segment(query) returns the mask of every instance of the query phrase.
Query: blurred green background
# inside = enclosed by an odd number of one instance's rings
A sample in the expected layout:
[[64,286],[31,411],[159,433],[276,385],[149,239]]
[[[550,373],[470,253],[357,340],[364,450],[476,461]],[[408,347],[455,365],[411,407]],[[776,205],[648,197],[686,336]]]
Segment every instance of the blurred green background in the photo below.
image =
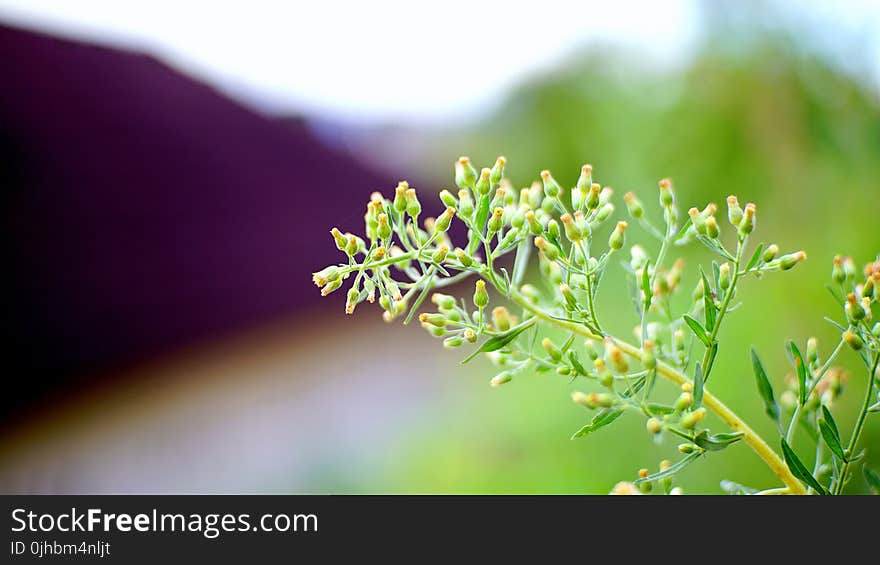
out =
[[[452,161],[460,154],[468,155],[480,166],[489,166],[501,153],[509,159],[508,175],[524,187],[548,167],[563,185],[573,186],[582,163],[592,163],[596,180],[615,188],[619,215],[626,217],[620,197],[632,189],[651,207],[658,222],[656,181],[666,176],[673,178],[682,210],[716,201],[723,213],[728,193],[758,204],[758,226],[754,242],[776,243],[785,251],[805,250],[810,260],[792,271],[743,282],[739,297],[745,304],[729,316],[721,333],[720,357],[709,388],[775,443],[773,424],[763,414],[747,352],[753,343],[761,353],[779,395],[784,375],[790,372],[783,341],[817,336],[824,355],[837,343],[838,333],[823,317],[843,317],[826,291],[833,254],[852,255],[860,266],[880,253],[880,110],[876,86],[813,52],[798,30],[761,29],[759,17],[732,20],[705,15],[708,30],[695,58],[679,69],[655,71],[625,52],[596,49],[572,57],[567,65],[527,83],[488,118],[470,127],[418,134],[424,148],[417,159],[438,186],[452,186]],[[551,374],[521,378],[496,390],[487,386],[494,369],[486,362],[454,370],[443,401],[404,434],[395,454],[378,456],[369,474],[339,478],[339,487],[355,490],[405,492],[607,492],[617,480],[634,478],[638,467],[655,468],[660,459],[677,457],[675,437],[655,446],[639,419],[630,415],[596,434],[571,442],[568,437],[593,415],[571,404],[569,379]],[[679,475],[688,493],[718,493],[721,478],[759,487],[771,486],[774,478],[747,446],[739,445],[694,464]],[[599,309],[607,326],[627,337],[637,321],[628,302],[625,283],[619,272],[604,283]],[[833,409],[841,425],[849,431],[863,396],[866,371],[852,352],[846,351],[840,362],[851,373],[846,392]],[[692,245],[682,251],[688,265],[683,284],[686,296],[695,283],[696,265],[712,261],[707,250]],[[880,420],[871,416],[863,440],[871,465],[880,463]],[[795,445],[809,461],[814,448],[801,432]],[[628,243],[641,239],[656,254],[656,243],[634,228]],[[850,487],[854,493],[865,489],[859,476]]]

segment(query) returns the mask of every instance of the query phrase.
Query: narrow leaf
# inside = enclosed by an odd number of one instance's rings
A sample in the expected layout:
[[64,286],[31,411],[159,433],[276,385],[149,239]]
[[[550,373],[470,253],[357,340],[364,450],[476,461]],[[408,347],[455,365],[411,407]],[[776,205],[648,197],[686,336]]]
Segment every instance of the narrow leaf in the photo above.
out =
[[792,474],[804,483],[812,488],[818,493],[822,495],[827,495],[828,493],[825,489],[813,476],[807,469],[783,437],[781,443],[784,458],[786,463]]
[[753,369],[756,379],[758,390],[764,403],[766,412],[770,418],[778,423],[780,418],[780,410],[773,393],[772,387],[758,355],[752,346],[751,355]]
[[700,362],[697,362],[695,370],[694,382],[693,401],[694,399],[693,405],[694,409],[699,408],[702,400],[704,386],[703,371]]
[[693,452],[664,470],[655,473],[643,478],[639,478],[634,481],[634,484],[639,484],[645,482],[656,480],[671,476],[678,472],[691,463],[700,457],[703,454],[699,452]]
[[701,267],[700,272],[704,287],[704,291],[703,295],[704,301],[704,306],[705,322],[706,331],[711,331],[714,327],[717,313],[717,309],[714,300],[712,296],[713,292],[712,288],[704,272]]
[[576,439],[584,436],[610,424],[622,415],[623,411],[619,409],[614,409],[606,408],[599,412],[590,423],[584,426],[576,432],[573,435],[571,439]]
[[691,330],[701,341],[706,347],[710,347],[711,343],[709,335],[700,323],[689,315],[685,315],[682,317]]
[[802,407],[806,403],[807,395],[807,370],[803,358],[799,349],[794,341],[789,341],[789,347],[791,352],[792,360],[796,370],[798,382],[799,402]]
[[866,482],[871,490],[876,495],[880,495],[880,474],[879,474],[871,469],[865,464],[863,467],[863,474],[865,478]]
[[469,362],[481,353],[485,353],[501,349],[509,344],[524,331],[530,327],[535,323],[536,319],[533,318],[511,329],[504,333],[496,335],[485,341],[478,349],[473,352],[461,362],[462,365]]
[[840,460],[845,462],[846,458],[838,436],[834,432],[829,423],[824,419],[820,418],[818,421],[820,433],[825,442],[831,450]]
[[650,276],[649,272],[650,268],[650,262],[644,266],[642,277],[641,288],[644,294],[644,310],[647,312],[651,305],[653,296],[650,284]]
[[709,434],[707,430],[703,430],[694,437],[693,442],[700,447],[708,451],[720,451],[739,441],[743,436],[744,432],[735,432],[716,434]]
[[570,351],[568,356],[572,366],[580,375],[587,375],[588,373],[587,371],[580,362],[575,351]]
[[839,429],[833,416],[828,408],[824,405],[822,405],[823,416],[825,420],[829,425],[835,436],[840,443],[840,437]]
[[756,248],[746,267],[746,271],[750,271],[759,261],[761,257],[764,247],[763,243]]

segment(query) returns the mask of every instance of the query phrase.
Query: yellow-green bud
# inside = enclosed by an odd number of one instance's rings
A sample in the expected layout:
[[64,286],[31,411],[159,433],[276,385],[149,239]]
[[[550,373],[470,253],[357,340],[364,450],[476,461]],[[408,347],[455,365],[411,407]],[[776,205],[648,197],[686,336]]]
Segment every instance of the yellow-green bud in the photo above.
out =
[[586,206],[588,210],[594,210],[599,206],[600,202],[600,198],[601,186],[597,183],[592,183],[590,187],[588,195],[586,199]]
[[680,421],[680,425],[685,429],[692,429],[704,418],[706,413],[706,409],[701,407],[694,411],[683,416]]
[[818,345],[817,339],[814,337],[810,337],[807,341],[806,355],[808,364],[816,364],[819,362]]
[[576,185],[576,188],[583,193],[587,192],[592,184],[592,165],[586,164],[582,166],[581,172]]
[[456,302],[454,297],[446,294],[438,293],[434,293],[431,298],[431,302],[436,305],[440,308],[446,310],[450,310],[455,308]]
[[729,263],[725,263],[720,266],[719,271],[719,281],[718,283],[720,287],[725,290],[729,289],[731,284],[731,267]]
[[464,250],[460,248],[456,248],[454,251],[456,257],[461,264],[465,267],[469,267],[473,264],[473,260],[471,256]]
[[649,370],[653,370],[657,364],[655,352],[655,346],[653,340],[647,339],[642,346],[643,352],[642,359],[642,363],[645,368]]
[[406,205],[407,203],[406,211],[409,216],[416,218],[421,212],[421,208],[420,203],[416,195],[416,190],[411,188],[406,190],[405,195]]
[[497,330],[504,332],[509,330],[511,326],[511,321],[509,311],[503,306],[498,306],[493,309],[491,314],[493,324]]
[[802,251],[798,251],[798,252],[785,255],[779,258],[779,263],[781,270],[785,271],[790,269],[806,259],[806,253]]
[[469,328],[464,331],[464,336],[466,340],[470,343],[475,343],[477,339],[477,334],[471,329]]
[[838,283],[842,283],[846,280],[846,275],[844,271],[842,266],[843,260],[839,255],[835,255],[833,259],[832,279]]
[[845,314],[848,321],[854,324],[865,318],[866,313],[859,302],[854,293],[849,293],[846,298],[845,309]]
[[468,157],[461,156],[457,161],[455,165],[455,184],[461,189],[472,188],[477,178],[477,174]]
[[674,195],[671,180],[667,178],[662,180],[658,183],[660,190],[660,203],[664,208],[668,208],[672,206],[674,202]]
[[321,295],[326,296],[338,289],[342,283],[342,278],[337,279],[332,281],[327,284],[321,290]]
[[684,454],[689,454],[694,452],[696,448],[694,444],[690,443],[683,443],[678,445],[678,451]]
[[560,235],[560,230],[559,225],[557,221],[552,219],[547,222],[547,231],[550,236],[557,241]]
[[448,231],[452,220],[457,210],[453,207],[447,207],[445,211],[436,219],[434,228],[435,232],[440,232],[442,233]]
[[347,238],[341,233],[339,229],[334,227],[330,232],[334,240],[336,246],[338,250],[343,251],[346,249],[347,243]]
[[473,214],[474,210],[474,203],[468,190],[464,189],[459,191],[459,203],[460,213],[465,217],[469,217]]
[[720,229],[717,223],[715,216],[711,215],[706,218],[705,223],[707,234],[710,238],[715,239],[720,238]]
[[493,234],[499,232],[503,224],[502,220],[504,211],[504,209],[500,207],[496,207],[488,221],[487,228],[489,234]]
[[609,248],[613,250],[620,250],[623,246],[625,242],[625,233],[628,226],[627,222],[623,221],[619,221],[611,235],[608,242]]
[[449,251],[447,245],[439,245],[432,255],[433,262],[438,263],[442,263],[446,258]]
[[541,176],[543,183],[544,194],[550,198],[557,198],[561,191],[561,187],[553,177],[549,170],[545,170],[541,172]]
[[444,339],[443,344],[444,347],[450,349],[459,347],[463,345],[464,339],[460,336],[452,336]]
[[643,217],[644,213],[643,205],[633,192],[629,192],[624,195],[624,199],[628,212],[633,218],[638,219]]
[[562,352],[558,349],[550,338],[544,338],[542,341],[542,346],[545,350],[550,358],[555,361],[559,361],[562,356]]
[[506,158],[500,155],[496,160],[496,161],[491,171],[490,179],[492,184],[496,185],[500,183],[503,177],[504,168],[506,164]]
[[770,244],[765,250],[763,254],[762,258],[764,262],[769,262],[773,260],[777,256],[779,252],[779,247],[775,244]]
[[575,224],[572,215],[568,213],[564,213],[560,218],[563,224],[566,236],[571,242],[576,242],[582,239],[583,235]]
[[734,195],[727,196],[728,215],[728,219],[731,225],[735,227],[739,227],[744,214],[737,197]]
[[384,240],[388,240],[391,236],[392,232],[388,217],[385,213],[378,215],[378,234],[380,239]]
[[675,410],[680,412],[685,410],[692,405],[694,400],[691,392],[682,392],[677,399],[674,405]]
[[488,294],[486,288],[485,281],[481,280],[477,280],[475,284],[475,293],[473,297],[474,304],[479,308],[483,308],[487,306],[488,302]]
[[444,204],[448,207],[452,207],[454,208],[458,206],[458,203],[454,195],[448,190],[444,189],[439,195],[439,197]]
[[605,393],[598,393],[592,392],[587,394],[577,391],[572,394],[572,398],[575,403],[582,405],[588,408],[593,409],[600,407],[608,407],[612,406],[614,402],[614,398],[612,395]]
[[595,215],[595,221],[600,223],[606,220],[614,211],[614,206],[610,203],[606,203],[599,208]]
[[553,244],[548,241],[542,237],[536,237],[534,241],[535,246],[544,253],[547,258],[551,261],[555,261],[559,256],[559,249]]
[[538,220],[534,212],[530,210],[525,213],[525,219],[529,226],[530,230],[533,235],[540,235],[543,231],[543,227]]
[[614,370],[619,374],[625,374],[628,369],[628,363],[622,351],[610,338],[606,338],[605,343],[605,351],[608,361]]
[[646,428],[649,433],[656,435],[662,431],[662,424],[660,420],[656,418],[652,417],[647,420],[646,424]]
[[688,214],[691,219],[692,224],[695,230],[698,234],[705,235],[707,234],[707,229],[705,221],[698,208],[693,207],[688,210]]
[[491,171],[487,168],[483,168],[477,181],[475,187],[477,194],[484,196],[489,194],[491,190]]
[[564,283],[559,286],[560,293],[562,294],[563,298],[568,310],[577,310],[577,300],[573,293],[571,289],[567,284]]
[[347,314],[352,314],[355,308],[359,301],[358,299],[360,294],[357,288],[353,287],[347,292],[347,296],[345,310]]
[[424,313],[419,316],[419,321],[424,324],[432,325],[438,327],[443,327],[448,324],[448,319],[443,314],[437,313],[430,314],[428,313]]
[[393,206],[398,212],[402,212],[407,209],[406,192],[409,188],[409,184],[405,181],[400,181],[398,185],[395,190],[395,196],[393,202]]
[[490,386],[494,387],[498,387],[511,381],[512,379],[512,373],[509,371],[503,371],[493,377],[490,381]]
[[753,231],[756,219],[755,216],[756,208],[753,203],[748,203],[745,207],[742,220],[740,222],[738,228],[739,237],[742,239]]

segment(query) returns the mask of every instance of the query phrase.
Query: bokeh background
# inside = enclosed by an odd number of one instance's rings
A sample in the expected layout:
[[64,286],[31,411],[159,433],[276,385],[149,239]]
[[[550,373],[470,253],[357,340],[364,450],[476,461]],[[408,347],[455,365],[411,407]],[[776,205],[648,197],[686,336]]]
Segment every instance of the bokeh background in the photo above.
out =
[[[672,177],[682,203],[701,205],[733,193],[759,203],[759,240],[807,251],[810,260],[792,272],[745,283],[741,306],[727,320],[712,390],[770,436],[749,368],[748,345],[760,350],[778,390],[788,370],[783,340],[817,335],[826,354],[838,338],[823,316],[839,316],[825,288],[833,254],[849,254],[862,264],[880,251],[880,6],[869,1],[627,2],[576,4],[550,1],[524,10],[511,2],[451,3],[430,7],[387,1],[348,5],[250,2],[235,8],[202,3],[1,1],[0,10],[0,184],[3,196],[3,375],[0,488],[4,492],[599,493],[676,453],[672,438],[656,446],[635,417],[578,442],[568,437],[592,416],[569,401],[572,384],[554,375],[533,376],[494,390],[487,385],[494,369],[482,360],[466,367],[419,328],[386,324],[367,306],[346,318],[341,295],[320,300],[309,273],[338,258],[327,228],[358,231],[368,193],[406,179],[426,195],[451,185],[453,160],[464,153],[483,166],[504,154],[516,184],[528,184],[543,167],[573,185],[582,163],[590,162],[599,181],[654,203],[657,178]],[[736,446],[687,468],[679,478],[688,493],[720,493],[720,479],[768,487],[774,479],[748,447]],[[606,325],[625,334],[635,325],[622,277],[609,277],[600,299]],[[842,428],[849,429],[866,380],[853,354],[840,360],[853,374],[835,410]],[[880,462],[880,425],[870,418],[863,441],[873,465]],[[685,289],[695,284],[695,265],[711,258],[697,249],[686,251]],[[796,447],[804,454],[813,452],[803,437]],[[850,490],[864,490],[859,476]]]

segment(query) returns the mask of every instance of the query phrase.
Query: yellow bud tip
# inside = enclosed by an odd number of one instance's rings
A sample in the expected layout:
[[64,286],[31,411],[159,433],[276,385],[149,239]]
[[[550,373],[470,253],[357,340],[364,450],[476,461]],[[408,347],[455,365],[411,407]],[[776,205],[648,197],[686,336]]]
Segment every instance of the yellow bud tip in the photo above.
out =
[[754,203],[747,203],[745,207],[744,212],[745,214],[750,216],[754,215],[756,211],[756,207]]
[[480,176],[481,180],[488,180],[491,174],[491,170],[488,168],[483,168],[481,171]]
[[476,288],[480,290],[486,289],[485,288],[485,281],[481,280],[477,280],[475,284]]
[[795,259],[800,262],[801,261],[806,260],[807,256],[807,254],[803,251],[799,251],[794,254]]
[[688,214],[691,218],[695,218],[700,215],[699,214],[699,210],[695,207],[693,207],[688,210]]
[[662,460],[659,465],[659,470],[663,471],[667,469],[671,466],[671,462],[668,460]]
[[503,208],[499,207],[496,207],[493,212],[493,215],[498,217],[502,216],[504,211]]
[[639,468],[638,474],[639,478],[644,478],[648,477],[649,474],[648,469],[644,468],[640,469]]
[[582,167],[582,173],[586,175],[587,175],[591,174],[592,170],[592,166],[589,164],[584,164]]
[[671,187],[671,181],[669,178],[665,178],[661,180],[660,180],[658,184],[661,189],[670,189]]
[[560,292],[562,292],[564,294],[570,292],[571,290],[569,286],[566,284],[564,283],[560,285]]
[[428,319],[428,315],[427,313],[423,313],[419,315],[419,318],[420,322],[425,323],[427,323]]
[[502,167],[506,166],[507,160],[504,156],[498,156],[496,160],[496,164]]
[[635,198],[635,194],[632,192],[628,192],[626,193],[625,193],[623,198],[625,202],[629,203],[633,201]]
[[551,178],[551,172],[548,170],[545,170],[541,171],[540,175],[542,179],[547,180]]
[[693,384],[689,382],[684,382],[686,383],[682,383],[680,388],[683,392],[687,392],[689,393],[693,391]]
[[410,188],[408,182],[409,181],[403,180],[399,182],[397,188],[397,189],[401,189],[406,190]]
[[457,208],[451,207],[451,206],[446,208],[445,213],[451,216],[455,214],[457,210],[455,209]]
[[618,230],[623,231],[627,230],[628,224],[626,221],[619,221],[616,226]]
[[375,191],[371,193],[370,198],[371,202],[380,203],[382,202],[383,198],[382,194],[377,191]]
[[736,206],[739,204],[737,196],[733,195],[729,195],[726,200],[729,206]]
[[564,213],[560,218],[560,219],[564,224],[568,224],[572,222],[574,220],[573,219],[570,213]]
[[470,158],[466,156],[462,156],[458,158],[458,163],[462,165],[466,165],[470,163]]
[[597,370],[603,370],[605,367],[605,363],[603,359],[599,358],[598,358],[594,361],[594,365]]
[[410,198],[414,197],[416,196],[416,192],[415,189],[411,188],[409,188],[405,191],[405,195]]
[[543,250],[546,246],[547,242],[546,241],[543,237],[536,237],[534,241],[535,246],[539,249]]

